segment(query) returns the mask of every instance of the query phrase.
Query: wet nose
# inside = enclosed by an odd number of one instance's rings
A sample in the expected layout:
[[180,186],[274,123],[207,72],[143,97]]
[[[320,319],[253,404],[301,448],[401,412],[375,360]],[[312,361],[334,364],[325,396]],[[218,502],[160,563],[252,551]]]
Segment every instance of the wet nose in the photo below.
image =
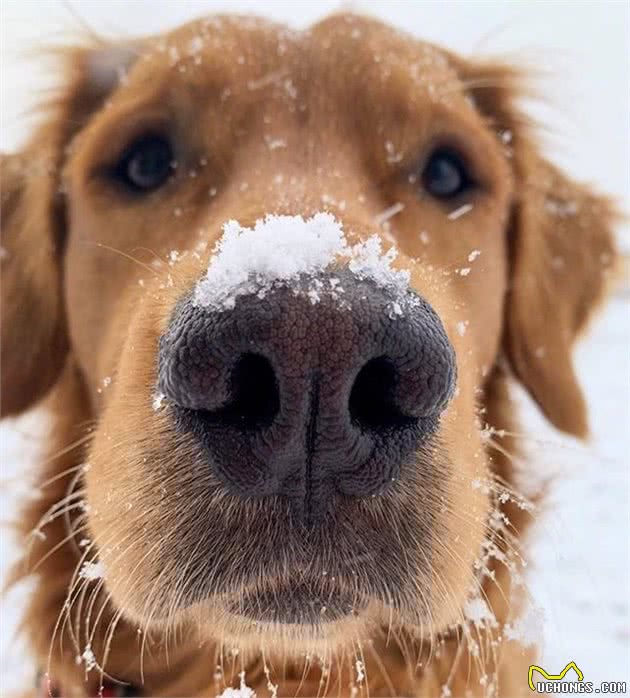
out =
[[197,305],[192,295],[181,300],[160,343],[158,388],[165,396],[177,428],[193,435],[205,450],[208,464],[231,493],[244,498],[276,495],[289,497],[306,518],[313,519],[327,511],[337,496],[365,497],[379,493],[391,481],[404,476],[405,468],[413,467],[413,454],[436,430],[439,418],[453,392],[456,373],[454,353],[437,314],[425,300],[410,289],[403,299],[394,297],[371,279],[361,279],[346,269],[305,281],[302,287],[276,287],[261,297],[255,294],[239,297],[233,308],[211,309]]

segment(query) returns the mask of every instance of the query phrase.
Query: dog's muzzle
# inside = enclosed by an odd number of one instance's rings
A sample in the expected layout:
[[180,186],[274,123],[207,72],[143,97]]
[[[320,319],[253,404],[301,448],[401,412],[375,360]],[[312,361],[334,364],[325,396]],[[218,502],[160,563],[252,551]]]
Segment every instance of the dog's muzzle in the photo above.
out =
[[326,513],[337,495],[363,498],[378,494],[408,466],[414,451],[436,431],[439,418],[454,390],[456,371],[454,352],[437,314],[425,300],[409,289],[402,300],[371,280],[358,278],[347,269],[319,275],[316,296],[311,293],[313,279],[302,280],[302,287],[277,286],[264,295],[240,296],[232,309],[210,309],[196,305],[192,295],[180,301],[159,346],[159,389],[165,396],[178,429],[193,434],[206,451],[208,464],[231,493],[243,498],[278,495],[289,498],[305,521],[314,522]]

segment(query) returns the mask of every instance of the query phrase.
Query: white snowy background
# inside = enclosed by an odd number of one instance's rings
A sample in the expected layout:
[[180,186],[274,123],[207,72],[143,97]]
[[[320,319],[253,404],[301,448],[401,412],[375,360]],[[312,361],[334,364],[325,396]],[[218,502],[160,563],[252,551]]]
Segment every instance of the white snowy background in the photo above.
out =
[[[625,0],[596,2],[555,0],[539,1],[348,2],[207,1],[87,0],[1,0],[0,146],[3,151],[16,149],[28,133],[34,118],[26,113],[44,86],[54,84],[56,76],[27,55],[43,43],[61,40],[84,25],[107,35],[123,36],[161,31],[193,17],[218,11],[260,14],[302,28],[333,10],[348,9],[376,15],[414,34],[467,54],[501,55],[546,71],[540,85],[546,102],[529,104],[530,111],[548,126],[545,136],[550,157],[575,175],[618,197],[626,212],[630,212],[630,4]],[[591,408],[592,438],[586,446],[549,429],[523,394],[522,398],[531,474],[540,479],[554,478],[546,510],[532,533],[529,580],[536,605],[541,609],[544,667],[555,672],[574,659],[588,680],[630,680],[630,286],[627,280],[576,351],[577,367]],[[0,519],[6,523],[27,488],[23,480],[32,471],[33,457],[42,441],[42,415],[34,414],[0,425],[1,456]],[[29,686],[31,668],[14,632],[24,590],[17,590],[2,599],[0,623],[0,689],[3,696]],[[13,558],[17,546],[4,526],[0,530],[0,576]],[[620,243],[627,253],[630,248],[627,228],[620,230]]]

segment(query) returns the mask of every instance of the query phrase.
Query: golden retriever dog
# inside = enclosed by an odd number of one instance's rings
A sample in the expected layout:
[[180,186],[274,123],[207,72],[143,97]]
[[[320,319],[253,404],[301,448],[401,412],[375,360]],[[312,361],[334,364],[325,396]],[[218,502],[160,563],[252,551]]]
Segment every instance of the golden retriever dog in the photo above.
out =
[[53,420],[48,454],[37,469],[38,494],[23,509],[24,554],[12,577],[33,579],[22,625],[41,675],[40,695],[249,696],[467,696],[528,694],[527,669],[537,652],[517,632],[524,605],[522,538],[532,517],[531,504],[521,496],[512,460],[516,425],[508,385],[519,380],[555,427],[582,438],[587,432],[586,408],[571,362],[572,345],[604,295],[614,259],[611,202],[565,176],[541,156],[532,127],[515,104],[524,89],[521,73],[508,65],[467,60],[366,18],[337,14],[300,33],[254,18],[221,16],[198,20],[165,35],[121,43],[97,42],[64,52],[64,86],[46,107],[42,124],[21,152],[2,159],[2,415],[17,415],[44,398]]

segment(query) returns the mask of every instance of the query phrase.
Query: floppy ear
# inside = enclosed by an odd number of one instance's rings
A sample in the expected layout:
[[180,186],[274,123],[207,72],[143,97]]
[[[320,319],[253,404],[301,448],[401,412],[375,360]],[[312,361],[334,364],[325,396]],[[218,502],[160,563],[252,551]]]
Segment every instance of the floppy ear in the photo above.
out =
[[506,348],[515,373],[537,402],[546,416],[557,428],[582,438],[588,433],[587,413],[584,399],[575,374],[571,355],[574,342],[585,327],[593,311],[604,296],[615,253],[611,229],[615,211],[608,200],[593,193],[589,187],[573,182],[556,168],[543,160],[526,144],[521,144],[517,160],[517,194],[513,222],[511,289],[508,298],[506,324]]
[[62,296],[62,257],[65,238],[65,214],[60,175],[66,146],[119,80],[121,70],[128,66],[133,55],[128,48],[99,46],[90,48],[66,50],[61,54],[66,82],[59,96],[46,107],[46,120],[20,154],[1,156],[1,273],[0,277],[1,305],[0,416],[21,413],[45,394],[58,377],[69,348]]
[[520,93],[521,76],[517,70],[501,65],[463,67],[476,104],[500,134],[512,161],[515,181],[515,198],[510,232],[511,278],[505,309],[505,350],[515,373],[548,418],[558,429],[583,438],[588,430],[585,402],[575,374],[572,359],[572,346],[605,293],[608,278],[616,258],[611,229],[617,214],[611,201],[597,194],[589,187],[572,180],[540,155],[531,126],[513,104]]
[[56,178],[44,150],[31,159],[26,150],[23,155],[2,156],[2,200],[1,204],[2,262],[0,286],[2,307],[0,375],[1,379],[0,407],[2,416],[19,413],[44,394],[54,381],[62,366],[68,348],[61,299],[60,247],[62,242],[62,214],[56,194]]

